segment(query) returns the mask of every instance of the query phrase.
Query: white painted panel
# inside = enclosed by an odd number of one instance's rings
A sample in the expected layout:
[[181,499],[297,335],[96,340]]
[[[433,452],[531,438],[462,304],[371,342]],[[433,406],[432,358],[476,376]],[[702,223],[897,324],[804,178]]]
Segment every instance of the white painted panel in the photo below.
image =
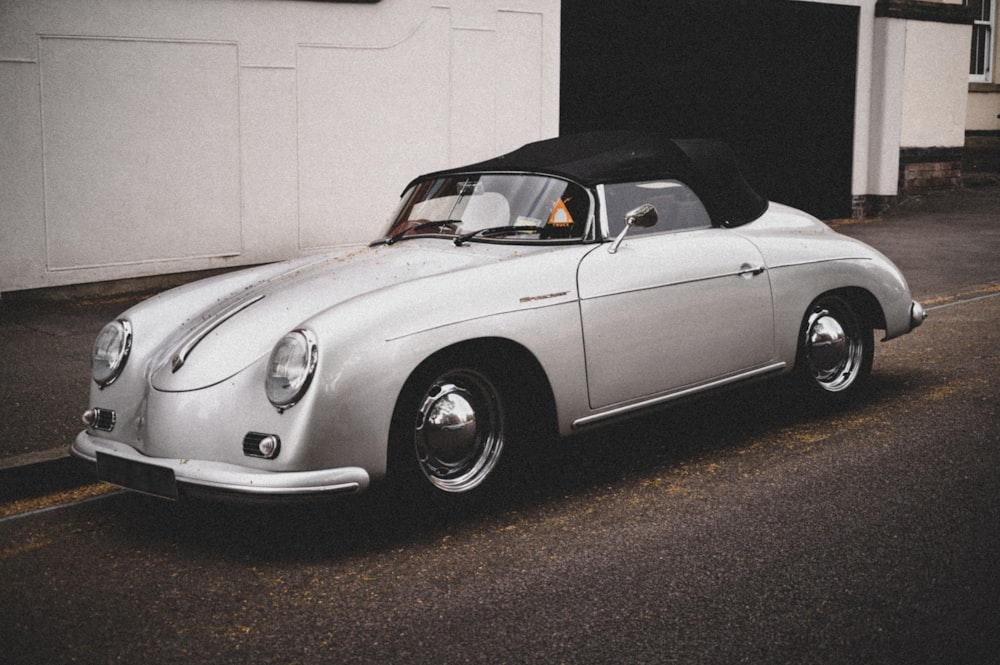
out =
[[382,49],[311,46],[301,46],[298,53],[300,247],[304,249],[365,242],[376,238],[408,180],[420,172],[448,167],[449,159],[449,27],[447,10],[434,9],[412,36],[396,45]]
[[906,21],[905,69],[902,93],[902,123],[900,139],[901,147],[955,147],[964,145],[968,92],[969,45],[971,41],[971,26],[917,21]]
[[455,165],[479,161],[493,155],[495,151],[495,142],[497,103],[496,92],[496,32],[483,30],[453,30],[451,43],[452,79],[451,94],[451,147],[450,160]]
[[235,44],[187,42],[62,38],[40,39],[47,260],[50,270],[239,254],[242,246],[240,231],[240,170],[237,50]]
[[0,292],[247,264],[302,255],[323,247],[366,242],[379,231],[405,183],[418,173],[486,157],[558,132],[559,74],[559,0],[383,0],[377,3],[281,2],[274,0],[0,0],[0,281]]
[[0,63],[0,176],[0,292],[14,286],[40,283],[44,276],[44,222],[42,202],[42,171],[37,152],[41,139],[39,97],[37,75],[34,65],[19,63]]
[[512,12],[498,12],[497,90],[497,152],[506,152],[544,136],[542,121],[543,98],[559,99],[558,81],[553,90],[545,90],[543,51],[543,18],[541,14]]
[[287,258],[298,254],[298,205],[297,152],[296,77],[294,69],[244,68],[241,72],[241,132],[243,147],[243,205],[244,239],[247,251],[252,254],[255,261]]
[[1000,96],[995,91],[985,93],[973,93],[968,96],[967,130],[991,131],[996,132],[1000,131]]

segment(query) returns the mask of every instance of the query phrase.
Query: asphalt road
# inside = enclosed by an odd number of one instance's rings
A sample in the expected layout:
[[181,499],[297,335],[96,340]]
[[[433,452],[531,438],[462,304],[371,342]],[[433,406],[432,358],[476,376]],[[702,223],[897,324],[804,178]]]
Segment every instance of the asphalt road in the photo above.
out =
[[995,663],[1000,652],[1000,418],[998,400],[1000,296],[939,308],[916,334],[881,346],[877,359],[877,389],[858,407],[833,412],[809,410],[782,384],[700,402],[574,441],[524,470],[522,482],[477,508],[451,514],[370,496],[324,505],[254,511],[243,507],[168,503],[128,493],[0,521],[0,567],[5,609],[0,619],[3,660],[10,663],[198,662],[239,663],[403,662],[408,663]]
[[[918,247],[895,244],[888,253],[897,261],[920,260],[911,281],[918,296],[934,308],[928,321],[912,334],[877,346],[874,391],[863,403],[838,410],[812,409],[783,381],[700,401],[565,442],[547,454],[529,457],[506,491],[458,512],[368,495],[320,505],[260,509],[200,503],[175,504],[89,485],[38,499],[27,496],[0,520],[0,661],[7,663],[329,663],[994,663],[1000,662],[1000,279],[995,253],[955,262],[955,240]],[[901,222],[892,219],[840,229],[871,241]],[[969,252],[982,251],[983,241],[967,243]]]

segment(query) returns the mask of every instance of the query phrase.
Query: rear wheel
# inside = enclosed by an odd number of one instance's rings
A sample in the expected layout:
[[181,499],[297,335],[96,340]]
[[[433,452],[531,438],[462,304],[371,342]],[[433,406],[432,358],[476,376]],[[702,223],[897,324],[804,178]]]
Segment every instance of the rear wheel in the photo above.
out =
[[798,366],[799,375],[808,390],[814,395],[829,401],[840,402],[855,398],[869,387],[874,349],[873,330],[871,324],[863,319],[858,310],[845,298],[839,295],[827,295],[818,299],[808,311],[802,324],[799,343]]

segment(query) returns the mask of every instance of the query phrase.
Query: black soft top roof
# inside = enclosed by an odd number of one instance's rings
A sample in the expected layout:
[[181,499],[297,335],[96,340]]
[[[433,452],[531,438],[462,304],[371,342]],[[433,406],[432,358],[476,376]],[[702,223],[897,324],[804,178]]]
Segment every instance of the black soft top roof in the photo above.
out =
[[414,182],[454,174],[476,172],[529,172],[560,176],[587,186],[608,183],[672,178],[684,182],[700,197],[715,226],[735,226],[752,221],[762,215],[768,206],[767,200],[754,191],[740,173],[733,153],[727,145],[720,141],[702,139],[674,140],[658,134],[628,131],[612,131],[576,134],[530,143],[512,152],[474,164],[432,173],[417,178]]

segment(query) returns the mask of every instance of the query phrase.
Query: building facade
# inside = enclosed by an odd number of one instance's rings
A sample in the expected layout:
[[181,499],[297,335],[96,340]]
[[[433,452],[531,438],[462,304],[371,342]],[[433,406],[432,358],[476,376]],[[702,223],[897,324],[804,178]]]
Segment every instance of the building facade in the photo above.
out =
[[[963,176],[998,169],[989,151],[1000,131],[1000,86],[992,83],[996,60],[996,38],[992,23],[996,2],[992,0],[974,0],[970,3],[954,2],[931,3],[893,0],[876,5],[877,16],[884,17],[886,40],[900,55],[896,58],[903,66],[888,78],[901,81],[900,136],[900,162],[897,192],[907,194],[917,194],[939,188],[960,186]],[[967,79],[955,75],[966,62]]]
[[255,264],[368,241],[377,236],[404,186],[416,173],[482,158],[558,132],[559,0],[382,0],[378,2],[297,2],[282,0],[0,0],[0,292]]
[[[717,130],[750,160],[765,192],[826,217],[878,215],[900,195],[960,185],[963,175],[1000,172],[1000,93],[995,0],[791,0],[787,2],[678,0],[617,6],[598,0],[375,0],[363,2],[301,2],[290,0],[0,0],[0,293],[249,265],[364,243],[377,235],[407,180],[416,173],[478,160],[563,131],[624,122],[688,127],[702,134]],[[641,99],[631,83],[638,26],[663,26],[678,43],[684,24],[706,34],[668,58],[684,66],[670,71],[654,50],[643,56],[654,79]],[[667,108],[659,102],[681,74],[689,76],[690,97],[710,102],[713,124],[705,129],[691,120],[707,113],[690,102]],[[726,38],[750,45],[762,66],[735,68],[747,48],[719,48]],[[705,77],[709,64],[719,72],[736,71],[740,76]],[[825,38],[826,55],[807,58]],[[603,44],[610,56],[586,61]],[[810,205],[825,191],[833,201]],[[621,112],[628,100],[637,114]],[[775,141],[783,133],[797,141]]]
[[996,0],[968,0],[974,22],[970,58],[970,78],[966,130],[966,141],[962,165],[964,178],[970,181],[984,180],[995,183],[1000,175],[1000,73],[1000,39],[997,32],[1000,3]]

